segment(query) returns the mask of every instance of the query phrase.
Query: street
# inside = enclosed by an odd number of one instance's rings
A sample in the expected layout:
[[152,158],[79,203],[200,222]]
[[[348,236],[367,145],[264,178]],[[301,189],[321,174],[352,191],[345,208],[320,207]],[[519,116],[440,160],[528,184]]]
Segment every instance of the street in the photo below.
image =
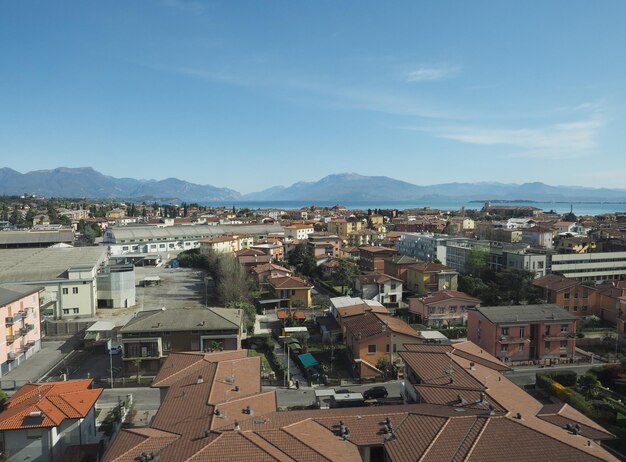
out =
[[580,375],[584,374],[589,370],[596,367],[601,367],[603,363],[593,363],[595,364],[585,363],[587,364],[576,365],[570,364],[561,366],[543,367],[521,367],[509,372],[505,372],[504,375],[518,386],[522,387],[535,384],[536,378],[536,374],[539,372],[552,372],[568,370],[573,371]]

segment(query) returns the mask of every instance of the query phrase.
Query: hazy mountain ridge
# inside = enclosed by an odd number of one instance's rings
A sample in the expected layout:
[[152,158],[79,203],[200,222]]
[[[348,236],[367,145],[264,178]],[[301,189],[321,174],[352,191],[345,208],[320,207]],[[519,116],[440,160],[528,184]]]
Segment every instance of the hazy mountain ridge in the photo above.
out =
[[297,182],[289,186],[275,186],[261,191],[243,195],[232,189],[192,183],[175,178],[160,180],[141,180],[130,178],[116,178],[99,173],[90,167],[76,168],[61,168],[50,170],[37,170],[23,174],[9,168],[0,168],[0,194],[7,195],[33,194],[50,197],[79,197],[113,199],[145,199],[194,202],[229,201],[282,201],[286,200],[351,202],[362,201],[395,201],[461,199],[465,201],[485,200],[578,201],[626,201],[626,189],[593,188],[577,186],[553,186],[538,182],[518,184],[507,184],[495,182],[463,183],[458,182],[423,186],[383,176],[366,176],[353,173],[332,174],[314,182]]
[[22,174],[6,167],[0,169],[0,194],[9,195],[15,195],[27,193],[50,197],[82,197],[111,199],[116,198],[133,198],[152,197],[158,199],[190,201],[238,200],[241,196],[239,192],[226,188],[220,188],[210,185],[199,185],[173,178],[162,180],[139,180],[131,178],[116,178],[99,173],[90,167],[76,168],[68,168],[63,167],[50,170],[37,170]]

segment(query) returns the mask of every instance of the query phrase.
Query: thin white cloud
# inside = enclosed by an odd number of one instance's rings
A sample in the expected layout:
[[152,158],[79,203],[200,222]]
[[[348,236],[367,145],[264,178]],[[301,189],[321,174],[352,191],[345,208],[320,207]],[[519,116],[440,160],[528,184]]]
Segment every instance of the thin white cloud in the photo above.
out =
[[587,120],[554,124],[546,127],[509,129],[461,127],[426,129],[419,129],[423,131],[428,131],[441,138],[472,144],[491,146],[509,146],[523,149],[512,156],[516,157],[549,158],[559,158],[578,157],[591,151],[596,148],[598,132],[605,126],[604,120],[598,117],[594,117]]
[[455,66],[449,66],[427,66],[419,67],[408,72],[406,78],[406,82],[409,83],[427,81],[435,81],[449,78],[459,73],[461,67]]

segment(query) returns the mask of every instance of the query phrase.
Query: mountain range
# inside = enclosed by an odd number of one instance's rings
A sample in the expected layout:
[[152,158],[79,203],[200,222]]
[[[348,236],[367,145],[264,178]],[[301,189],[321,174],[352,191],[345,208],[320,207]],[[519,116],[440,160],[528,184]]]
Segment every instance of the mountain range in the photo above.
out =
[[538,182],[519,184],[508,184],[493,182],[465,183],[450,183],[430,185],[417,185],[383,176],[366,176],[353,173],[333,174],[314,182],[297,182],[288,187],[277,186],[258,192],[243,194],[231,189],[192,183],[174,178],[159,180],[141,180],[130,178],[119,178],[103,175],[90,167],[76,168],[61,167],[51,170],[37,170],[22,174],[9,168],[0,168],[0,194],[9,195],[33,194],[48,197],[64,197],[189,202],[283,201],[287,200],[302,201],[325,201],[346,202],[369,201],[397,201],[462,199],[466,201],[476,200],[543,201],[626,201],[626,189],[593,188],[574,186],[552,186]]

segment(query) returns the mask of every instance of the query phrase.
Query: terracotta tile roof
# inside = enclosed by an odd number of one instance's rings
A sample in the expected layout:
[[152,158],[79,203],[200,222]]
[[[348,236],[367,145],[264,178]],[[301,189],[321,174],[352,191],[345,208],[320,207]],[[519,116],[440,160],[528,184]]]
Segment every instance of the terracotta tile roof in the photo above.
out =
[[454,299],[460,299],[469,302],[478,304],[482,301],[468,294],[460,291],[446,290],[436,292],[429,296],[420,299],[424,305],[428,305],[432,303],[437,303],[443,301]]
[[386,443],[385,446],[386,451],[389,456],[391,461],[415,461],[420,460],[444,425],[446,424],[448,419],[444,417],[439,417],[411,414],[403,421],[401,431],[396,431],[396,438]]
[[534,279],[533,281],[533,285],[546,289],[556,291],[561,291],[573,287],[577,286],[581,284],[579,281],[562,276],[554,274],[548,274],[548,275]]
[[258,274],[274,270],[284,272],[290,274],[294,273],[293,272],[287,268],[286,268],[282,266],[271,263],[268,263],[259,265],[253,267],[251,271],[257,274]]
[[422,272],[438,272],[436,273],[445,272],[453,272],[457,273],[455,269],[439,263],[429,262],[419,262],[408,266],[409,270],[413,269]]
[[[54,427],[59,425],[66,419],[73,419],[84,418],[94,406],[104,389],[91,389],[93,380],[74,380],[63,382],[33,383],[24,385],[6,402],[5,410],[0,413],[0,430],[13,430],[25,428],[33,428]],[[41,416],[30,415],[41,411]]]
[[361,284],[382,284],[388,281],[393,281],[402,282],[402,280],[382,273],[377,273],[375,272],[367,274],[358,276],[358,278]]
[[461,417],[454,419],[450,419],[435,438],[434,443],[427,451],[425,455],[426,460],[435,462],[442,461],[462,461],[466,459],[474,443],[478,438],[481,431],[489,419],[472,416],[468,417]]
[[268,279],[268,283],[275,289],[295,289],[312,288],[312,286],[301,278],[289,276],[281,277],[272,278]]
[[235,254],[238,257],[243,257],[247,256],[248,257],[253,256],[251,257],[258,256],[265,256],[265,253],[259,250],[253,249],[241,249],[243,250],[236,251]]
[[540,418],[564,429],[567,424],[574,425],[578,424],[581,428],[580,433],[582,436],[596,440],[609,439],[615,437],[611,433],[567,404],[563,403],[556,403],[552,405],[544,405],[537,415]]
[[359,247],[360,251],[364,251],[372,253],[397,253],[396,249],[391,248],[387,247],[377,246],[363,246]]
[[505,418],[491,418],[487,423],[485,429],[475,444],[468,458],[469,461],[492,462],[499,462],[503,460],[511,460],[512,456],[515,460],[532,461],[548,460],[553,461],[559,460],[568,461],[615,460],[605,450],[598,451],[598,445],[594,443],[587,451],[583,449],[587,442],[586,438],[578,437],[579,448],[573,447],[538,431],[521,424],[521,422]]
[[221,462],[225,461],[252,462],[275,462],[277,459],[272,456],[258,445],[238,432],[228,432],[217,435],[208,445],[202,447],[199,451],[184,461],[189,462]]
[[411,352],[407,351],[398,353],[405,362],[408,367],[418,375],[422,384],[444,386],[448,386],[453,385],[459,388],[483,391],[485,387],[482,382],[473,377],[466,369],[458,364],[453,354],[435,352],[429,353],[425,351],[421,352]]
[[298,455],[298,462],[323,462],[325,461],[332,462],[316,450],[313,448],[306,445],[288,433],[282,430],[269,430],[267,431],[261,431],[251,434],[255,434],[262,438],[270,444],[286,454]]
[[448,386],[444,387],[437,385],[433,386],[429,385],[415,385],[414,387],[423,402],[431,404],[437,404],[456,407],[454,408],[467,408],[489,410],[493,409],[495,412],[506,413],[506,409],[504,408],[492,398],[481,391]]
[[136,462],[137,458],[137,454],[146,453],[158,453],[170,444],[178,439],[179,435],[150,428],[129,428],[121,431],[115,440],[115,444],[106,453],[106,460],[113,462]]
[[371,312],[366,312],[362,314],[346,318],[343,323],[347,331],[351,331],[355,336],[360,334],[362,339],[368,338],[382,334],[388,329],[393,332],[415,337],[419,336],[417,332],[402,320],[387,315]]

